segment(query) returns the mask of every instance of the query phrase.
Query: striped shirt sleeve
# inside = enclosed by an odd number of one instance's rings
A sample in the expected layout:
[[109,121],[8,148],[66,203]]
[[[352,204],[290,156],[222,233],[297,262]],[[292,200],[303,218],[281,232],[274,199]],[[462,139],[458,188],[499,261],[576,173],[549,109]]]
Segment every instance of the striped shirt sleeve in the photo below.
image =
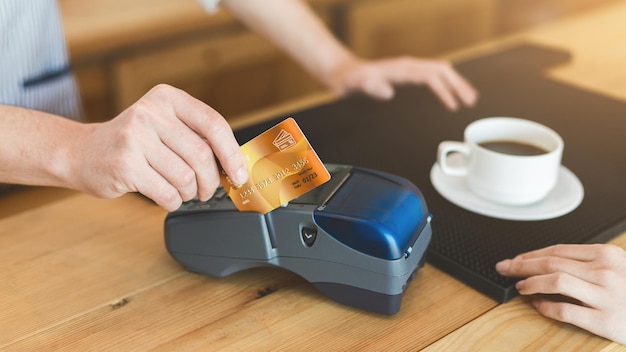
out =
[[47,112],[80,120],[81,111],[78,87],[70,69],[63,28],[56,0],[0,0],[0,104],[18,106]]

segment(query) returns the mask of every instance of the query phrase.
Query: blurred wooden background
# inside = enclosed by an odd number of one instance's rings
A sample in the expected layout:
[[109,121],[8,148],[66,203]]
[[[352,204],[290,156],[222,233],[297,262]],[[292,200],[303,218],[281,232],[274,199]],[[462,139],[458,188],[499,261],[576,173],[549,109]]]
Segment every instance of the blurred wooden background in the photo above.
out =
[[[79,80],[85,112],[89,121],[101,121],[111,118],[130,105],[158,83],[168,83],[184,90],[215,108],[225,116],[231,118],[323,90],[321,85],[269,43],[247,29],[223,11],[208,15],[195,0],[60,0],[72,63]],[[489,39],[545,23],[616,0],[309,0],[310,5],[329,27],[347,46],[360,55],[370,58],[407,54],[432,57]]]

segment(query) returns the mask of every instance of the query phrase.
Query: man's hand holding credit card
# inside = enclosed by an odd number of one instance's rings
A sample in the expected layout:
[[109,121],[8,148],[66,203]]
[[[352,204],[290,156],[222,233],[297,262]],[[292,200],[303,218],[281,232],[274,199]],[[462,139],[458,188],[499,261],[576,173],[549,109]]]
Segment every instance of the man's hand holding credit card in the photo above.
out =
[[248,181],[242,185],[234,185],[224,171],[220,170],[221,183],[233,202],[240,211],[251,211],[265,214],[330,180],[331,176],[293,118],[288,118],[241,146],[242,151],[246,159],[246,163],[249,175]]

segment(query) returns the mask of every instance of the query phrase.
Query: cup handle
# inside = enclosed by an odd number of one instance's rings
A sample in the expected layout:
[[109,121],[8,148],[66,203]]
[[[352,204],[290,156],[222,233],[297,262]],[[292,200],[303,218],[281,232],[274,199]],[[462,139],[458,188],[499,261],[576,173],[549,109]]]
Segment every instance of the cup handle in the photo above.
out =
[[465,143],[453,141],[444,141],[439,144],[438,149],[437,162],[441,169],[443,173],[453,176],[466,176],[468,171],[466,165],[460,166],[451,166],[447,164],[447,158],[448,154],[453,153],[461,153],[466,160],[470,153],[470,147]]

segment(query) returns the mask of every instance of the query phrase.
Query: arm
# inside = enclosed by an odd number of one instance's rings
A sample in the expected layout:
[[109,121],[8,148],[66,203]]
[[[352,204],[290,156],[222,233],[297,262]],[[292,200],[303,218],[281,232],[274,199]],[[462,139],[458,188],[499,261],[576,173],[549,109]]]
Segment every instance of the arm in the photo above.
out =
[[298,62],[315,77],[339,94],[355,91],[361,91],[377,98],[388,99],[394,95],[393,84],[426,84],[449,109],[457,109],[460,103],[467,106],[473,105],[477,97],[475,89],[446,62],[442,61],[403,57],[371,61],[357,57],[337,40],[304,2],[297,0],[252,1],[246,0],[223,0],[223,5],[234,15],[256,31],[263,35]]
[[180,90],[161,84],[153,89],[137,102],[112,120],[103,123],[85,124],[37,111],[8,106],[0,106],[0,121],[3,127],[0,132],[3,142],[0,146],[0,182],[63,187],[79,190],[96,196],[108,198],[116,197],[128,192],[140,192],[170,211],[177,209],[183,201],[190,200],[197,195],[202,201],[211,197],[219,183],[219,178],[216,157],[234,182],[243,183],[248,179],[243,156],[228,124],[219,113]]
[[514,258],[501,261],[495,266],[498,272],[506,276],[526,278],[515,285],[521,295],[558,294],[574,299],[580,303],[555,301],[540,297],[533,298],[533,306],[543,315],[561,321],[573,324],[593,333],[626,345],[626,253],[621,247],[603,244],[591,245],[557,245],[519,255]]

